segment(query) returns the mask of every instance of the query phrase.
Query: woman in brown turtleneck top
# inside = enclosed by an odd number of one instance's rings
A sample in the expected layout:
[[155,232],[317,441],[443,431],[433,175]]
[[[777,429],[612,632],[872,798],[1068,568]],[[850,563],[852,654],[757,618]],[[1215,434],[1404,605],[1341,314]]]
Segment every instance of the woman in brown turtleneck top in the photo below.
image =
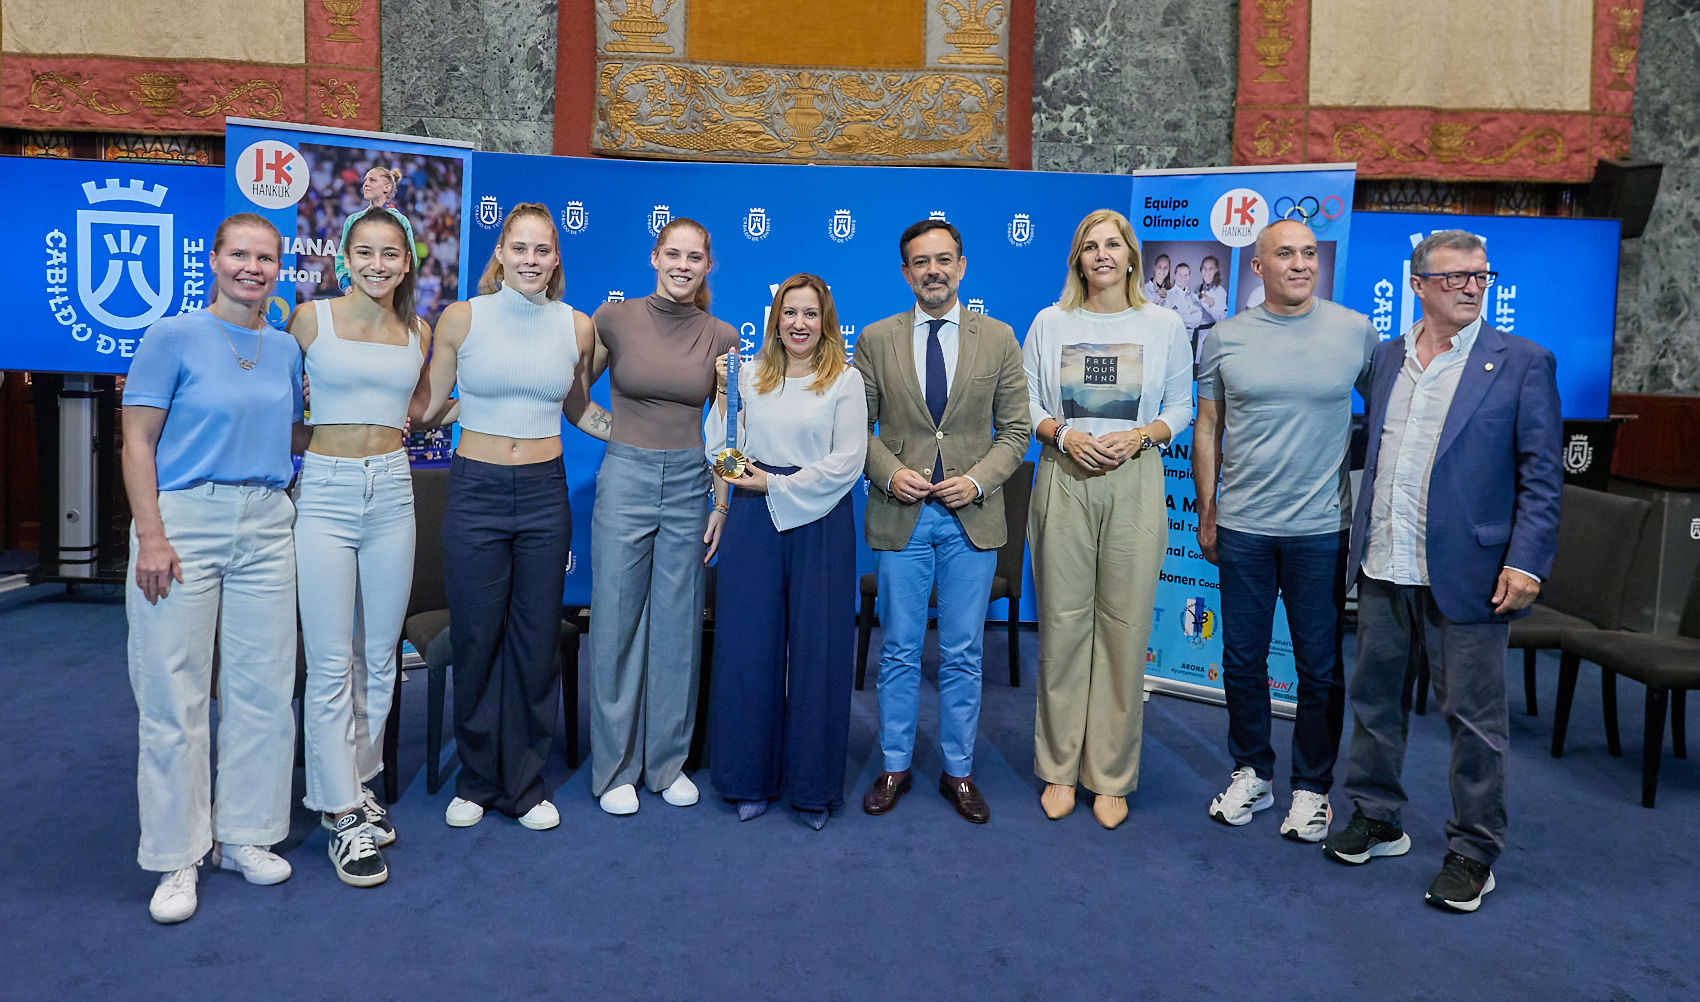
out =
[[[706,560],[713,555],[724,519],[724,485],[715,486],[703,458],[702,409],[715,388],[715,361],[739,343],[734,328],[708,314],[706,275],[712,263],[709,234],[699,223],[679,217],[661,230],[651,257],[657,280],[654,295],[605,305],[596,311],[597,345],[586,377],[592,385],[606,367],[610,375],[613,430],[597,482],[592,551],[592,790],[608,814],[631,814],[638,809],[639,782],[677,807],[696,803],[699,791],[683,771],[695,717]],[[718,491],[711,512],[710,489]]]

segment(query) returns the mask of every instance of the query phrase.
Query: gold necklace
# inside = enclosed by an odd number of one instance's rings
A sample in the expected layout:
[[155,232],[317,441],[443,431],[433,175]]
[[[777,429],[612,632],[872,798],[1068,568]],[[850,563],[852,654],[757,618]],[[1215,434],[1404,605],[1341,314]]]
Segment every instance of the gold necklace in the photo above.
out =
[[255,357],[251,360],[243,358],[234,346],[224,328],[227,324],[219,319],[219,331],[226,341],[241,368],[245,370],[251,370],[255,368],[259,360],[261,350],[263,346],[263,329],[256,331],[257,339]]

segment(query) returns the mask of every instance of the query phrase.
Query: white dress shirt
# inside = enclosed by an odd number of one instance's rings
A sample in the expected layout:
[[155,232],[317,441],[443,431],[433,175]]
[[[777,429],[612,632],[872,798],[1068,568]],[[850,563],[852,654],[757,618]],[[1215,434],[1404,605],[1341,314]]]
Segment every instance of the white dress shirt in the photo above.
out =
[[1426,369],[1418,361],[1417,340],[1423,325],[1420,320],[1404,333],[1405,359],[1392,387],[1383,423],[1362,570],[1370,577],[1396,584],[1428,586],[1430,579],[1426,559],[1426,528],[1428,489],[1439,440],[1452,400],[1481,326],[1480,316],[1454,336],[1451,348],[1432,357]]
[[[946,322],[940,327],[939,336],[944,359],[947,395],[953,381],[959,353],[961,302],[959,298],[942,319]],[[924,399],[927,383],[927,350],[929,335],[929,322],[936,318],[929,317],[918,305],[912,312],[913,322],[913,351],[918,382]]]

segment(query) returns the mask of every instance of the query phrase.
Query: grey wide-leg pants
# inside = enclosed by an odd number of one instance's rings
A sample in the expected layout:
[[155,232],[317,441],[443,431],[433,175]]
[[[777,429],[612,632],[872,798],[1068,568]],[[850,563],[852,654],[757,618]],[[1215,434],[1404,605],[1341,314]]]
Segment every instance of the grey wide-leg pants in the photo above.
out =
[[700,668],[700,643],[705,584],[703,536],[710,507],[711,478],[702,449],[652,450],[611,442],[598,475],[592,539],[591,701],[592,794],[598,796],[618,786],[643,784],[653,791],[664,791],[681,775],[693,732]]

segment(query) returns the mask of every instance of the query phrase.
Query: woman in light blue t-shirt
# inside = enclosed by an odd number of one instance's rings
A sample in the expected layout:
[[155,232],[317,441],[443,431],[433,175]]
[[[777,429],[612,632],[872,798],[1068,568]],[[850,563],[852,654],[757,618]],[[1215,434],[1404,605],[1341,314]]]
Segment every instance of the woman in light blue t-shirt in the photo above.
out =
[[[281,237],[271,223],[252,213],[226,218],[216,233],[209,259],[215,294],[205,309],[164,319],[149,327],[134,356],[124,391],[122,468],[133,517],[126,602],[129,672],[139,716],[139,865],[162,874],[149,906],[152,917],[161,924],[185,921],[196,909],[198,867],[209,852],[212,865],[242,872],[251,884],[276,884],[290,877],[291,865],[268,850],[288,835],[294,728],[291,705],[295,679],[295,571],[291,527],[294,511],[285,489],[291,475],[291,425],[302,420],[301,354],[289,336],[266,325],[264,318],[280,266]],[[211,777],[209,698],[219,699],[218,771]]]

